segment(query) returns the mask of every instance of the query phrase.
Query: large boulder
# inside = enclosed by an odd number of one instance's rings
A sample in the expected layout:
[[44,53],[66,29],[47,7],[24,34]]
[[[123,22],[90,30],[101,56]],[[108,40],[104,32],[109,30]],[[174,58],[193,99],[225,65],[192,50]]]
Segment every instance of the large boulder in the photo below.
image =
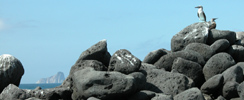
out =
[[193,79],[193,80],[196,85],[197,86],[201,86],[204,81],[204,77],[202,71],[202,66],[199,64],[195,62],[183,59],[179,57],[178,58],[174,60],[172,67],[172,71],[173,70],[185,75],[190,78]]
[[244,32],[236,32],[236,43],[235,44],[244,46]]
[[101,62],[106,66],[108,66],[111,55],[110,54],[107,50],[107,42],[106,40],[102,40],[100,41],[86,50],[87,51],[82,52],[82,53],[79,58],[76,62],[77,63],[81,62],[83,60],[97,60]]
[[210,46],[212,49],[213,50],[217,53],[225,51],[230,45],[229,41],[226,39],[220,39],[216,41]]
[[224,83],[228,82],[229,81],[233,81],[239,83],[241,83],[243,80],[243,69],[239,66],[233,66],[225,70],[222,74],[224,78]]
[[83,60],[81,61],[80,61],[76,63],[72,66],[70,70],[70,74],[73,74],[75,71],[80,70],[81,70],[87,67],[91,67],[98,71],[107,71],[108,68],[102,63],[96,60]]
[[194,51],[190,50],[183,50],[181,51],[180,51],[169,53],[161,57],[154,65],[158,68],[160,69],[163,68],[168,71],[172,71],[171,70],[174,60],[178,57],[180,57],[187,60],[193,61],[197,63],[198,63],[203,66],[205,63],[205,61],[203,57],[198,53]]
[[184,91],[194,86],[193,80],[182,74],[178,73],[167,72],[167,71],[160,69],[151,69],[153,70],[149,70],[147,74],[147,80],[148,84],[146,85],[145,90],[148,90],[153,91],[159,93],[163,93],[167,95],[173,95],[173,96],[178,94],[179,93]]
[[21,63],[18,59],[11,55],[7,54],[4,54],[0,56],[0,92],[1,94],[2,90],[10,84],[15,84],[13,85],[19,86],[19,84],[23,74],[24,74],[24,69]]
[[111,71],[117,71],[122,73],[127,74],[137,71],[138,71],[141,65],[141,63],[140,59],[139,59],[133,55],[127,50],[123,49],[117,51],[112,55],[109,65],[108,70]]
[[171,50],[174,51],[179,51],[181,50],[186,46],[191,43],[206,43],[208,38],[208,34],[209,34],[208,28],[210,24],[209,22],[201,22],[203,23],[198,22],[200,23],[195,23],[193,24],[188,26],[175,35],[173,37],[171,40]]
[[234,98],[238,97],[238,94],[237,89],[239,85],[238,83],[233,81],[228,81],[230,82],[225,83],[223,87],[222,93],[223,97],[224,97],[228,100],[232,99],[230,98]]
[[222,74],[217,74],[219,75],[216,75],[207,80],[201,87],[201,89],[202,93],[214,95],[212,96],[218,96],[219,95],[218,91],[219,93],[219,89],[220,91],[224,81],[224,78]]
[[202,55],[205,61],[207,61],[215,52],[211,47],[205,44],[201,43],[191,43],[185,47],[185,50],[192,50],[197,52]]
[[244,61],[244,56],[243,58],[244,54],[244,47],[241,45],[233,45],[229,47],[227,51],[235,60],[237,62],[239,62]]
[[220,30],[213,29],[209,32],[207,44],[211,45],[211,44],[220,39],[227,39],[228,40],[230,44],[234,44],[236,41],[236,33],[232,31],[228,31]]
[[72,77],[73,81],[73,85],[72,89],[73,89],[72,99],[76,100],[78,99],[85,100],[90,97],[93,97],[104,100],[113,100],[121,98],[127,97],[135,92],[136,89],[137,91],[136,84],[137,83],[135,78],[129,75],[126,75],[119,72],[112,72],[96,71],[92,68],[86,68],[82,70],[80,70],[75,72]]
[[23,100],[31,97],[29,96],[31,95],[29,95],[23,90],[12,84],[9,84],[3,91],[0,95],[0,100]]
[[242,84],[239,84],[238,88],[237,86],[237,90],[239,97],[242,99],[240,100],[244,100],[244,82],[240,83]]
[[203,73],[206,80],[207,80],[213,76],[219,74],[220,74],[230,67],[235,64],[235,61],[234,60],[229,54],[225,53],[220,53],[216,54],[209,59],[203,68]]
[[170,52],[164,49],[159,49],[151,52],[144,58],[143,63],[154,64],[157,60],[161,59],[159,58],[166,54]]
[[199,89],[197,88],[192,88],[187,90],[183,92],[182,92],[179,94],[175,96],[174,95],[174,100],[205,100],[204,96],[203,95]]

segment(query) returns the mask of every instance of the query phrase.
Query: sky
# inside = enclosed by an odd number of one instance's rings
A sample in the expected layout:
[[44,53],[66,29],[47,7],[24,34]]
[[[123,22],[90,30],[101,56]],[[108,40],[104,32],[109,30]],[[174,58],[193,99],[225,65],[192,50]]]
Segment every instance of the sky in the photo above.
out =
[[208,21],[212,18],[218,18],[216,21],[217,25],[216,29],[223,30],[238,31],[244,31],[244,0],[183,0],[149,0],[74,0],[70,1],[64,0],[0,0],[0,55],[5,54],[9,54],[14,56],[20,60],[25,70],[25,72],[21,80],[21,84],[34,83],[38,81],[39,79],[49,77],[60,71],[67,77],[71,68],[79,57],[81,53],[101,40],[107,39],[108,49],[111,55],[119,49],[126,49],[141,60],[150,52],[162,48],[170,50],[170,42],[172,37],[186,27],[194,23],[199,22],[197,15],[197,10],[195,6],[202,5]]

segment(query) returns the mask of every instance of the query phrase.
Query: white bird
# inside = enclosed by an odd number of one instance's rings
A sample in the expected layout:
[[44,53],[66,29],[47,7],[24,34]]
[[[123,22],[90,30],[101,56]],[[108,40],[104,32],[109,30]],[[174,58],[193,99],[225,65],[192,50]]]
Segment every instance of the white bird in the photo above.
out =
[[198,8],[198,10],[197,14],[199,18],[199,20],[206,22],[206,18],[205,14],[203,10],[203,7],[202,6],[198,6],[194,8]]

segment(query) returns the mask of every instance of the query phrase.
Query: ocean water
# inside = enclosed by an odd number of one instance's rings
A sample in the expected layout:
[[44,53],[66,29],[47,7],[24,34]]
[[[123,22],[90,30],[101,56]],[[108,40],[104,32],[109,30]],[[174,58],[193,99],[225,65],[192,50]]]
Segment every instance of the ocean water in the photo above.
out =
[[21,89],[34,89],[39,86],[40,87],[43,89],[53,88],[61,85],[63,83],[53,83],[51,84],[20,84],[19,87]]

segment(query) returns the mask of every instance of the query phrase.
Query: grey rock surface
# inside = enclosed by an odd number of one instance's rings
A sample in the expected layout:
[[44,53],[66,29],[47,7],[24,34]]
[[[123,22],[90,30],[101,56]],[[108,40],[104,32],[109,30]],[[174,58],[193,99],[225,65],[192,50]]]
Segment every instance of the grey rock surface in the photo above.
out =
[[244,47],[240,45],[233,45],[229,47],[227,51],[227,53],[228,53],[234,58],[236,62],[239,62],[244,61],[244,56],[243,58],[244,54]]
[[108,66],[111,56],[109,52],[107,50],[107,42],[106,40],[102,40],[100,41],[89,48],[86,51],[82,52],[82,53],[76,62],[77,63],[78,63],[83,60],[97,60],[101,62],[106,66]]
[[216,51],[212,50],[213,49],[209,46],[205,44],[201,43],[192,43],[188,44],[185,48],[185,50],[192,50],[197,52],[202,55],[205,61],[207,61],[215,52]]
[[225,53],[219,53],[217,54],[216,54],[209,59],[203,68],[203,73],[206,80],[207,80],[213,76],[221,73],[227,69],[235,64],[235,61],[234,60],[229,54]]
[[211,44],[220,39],[227,39],[228,40],[230,44],[234,44],[236,41],[236,33],[232,31],[228,31],[220,30],[212,29],[211,32],[209,32],[207,44],[211,45]]
[[239,84],[236,82],[232,81],[228,81],[228,82],[224,84],[222,92],[223,97],[227,99],[228,100],[232,98],[235,98],[239,96],[237,90],[237,88]]
[[77,71],[74,73],[72,78],[73,80],[73,90],[72,99],[76,100],[77,99],[85,100],[86,99],[90,97],[95,97],[95,98],[108,100],[112,99],[116,99],[124,97],[127,97],[135,92],[136,88],[136,81],[133,76],[123,74],[119,72],[112,72],[96,71],[92,68],[85,68],[85,69]]
[[165,71],[161,69],[151,69],[147,74],[147,82],[156,87],[153,87],[149,85],[146,86],[146,90],[150,90],[159,93],[163,93],[167,95],[173,95],[173,96],[190,88],[194,86],[193,80],[184,75],[179,73],[173,73]]
[[144,58],[143,63],[154,64],[157,60],[161,59],[159,58],[166,54],[170,52],[164,49],[159,49],[151,52]]
[[208,34],[209,34],[208,28],[210,24],[211,23],[205,22],[202,23],[198,22],[200,23],[195,23],[188,26],[179,32],[175,35],[173,37],[171,40],[171,50],[175,52],[175,51],[179,51],[183,49],[184,49],[184,47],[191,43],[206,43],[208,38]]
[[182,92],[179,94],[175,96],[174,95],[174,100],[205,100],[204,96],[203,95],[199,89],[197,88],[192,88],[187,90],[183,92]]
[[173,52],[165,55],[160,58],[154,65],[158,68],[160,69],[163,68],[168,71],[171,71],[174,60],[178,57],[180,57],[184,59],[196,62],[200,64],[200,65],[204,65],[205,63],[205,61],[203,57],[198,53],[194,51],[190,50],[183,50],[181,51]]
[[133,96],[129,97],[129,99],[127,100],[151,100],[151,98],[152,98],[157,94],[154,92],[145,90],[141,90],[143,91],[140,91],[134,94]]
[[140,59],[139,59],[133,55],[127,50],[123,49],[117,51],[112,55],[109,65],[108,70],[111,71],[116,71],[126,74],[130,74],[130,73],[138,71],[141,65],[141,63]]
[[224,83],[228,82],[229,81],[233,81],[239,83],[241,83],[243,80],[243,71],[241,67],[237,66],[233,66],[225,70],[222,74],[224,78]]
[[218,94],[219,96],[218,91],[221,90],[221,86],[222,87],[224,82],[224,78],[222,74],[218,74],[214,76],[207,80],[201,87],[201,89],[202,93],[209,94],[216,96],[218,96]]
[[236,32],[236,43],[235,44],[244,46],[244,32]]
[[30,97],[30,95],[29,95],[23,90],[12,84],[9,84],[3,91],[0,95],[0,100],[13,100],[22,99],[22,100],[26,99]]
[[19,86],[19,84],[21,80],[22,76],[24,73],[24,69],[21,62],[18,59],[11,55],[7,54],[4,54],[0,56],[0,92],[1,94],[2,90],[10,84],[15,84],[13,85]]
[[172,66],[172,70],[174,70],[180,73],[185,75],[193,80],[196,85],[199,84],[199,86],[204,82],[204,78],[202,70],[202,66],[199,64],[195,62],[183,59],[184,58],[182,58],[179,57],[175,59]]
[[239,97],[242,99],[240,100],[244,100],[244,82],[242,82],[242,84],[241,82],[237,88],[237,90]]
[[225,51],[230,45],[229,41],[226,39],[218,39],[220,40],[216,40],[210,47],[217,53]]
[[173,100],[173,96],[171,95],[166,95],[162,93],[156,93],[156,95],[150,100]]

